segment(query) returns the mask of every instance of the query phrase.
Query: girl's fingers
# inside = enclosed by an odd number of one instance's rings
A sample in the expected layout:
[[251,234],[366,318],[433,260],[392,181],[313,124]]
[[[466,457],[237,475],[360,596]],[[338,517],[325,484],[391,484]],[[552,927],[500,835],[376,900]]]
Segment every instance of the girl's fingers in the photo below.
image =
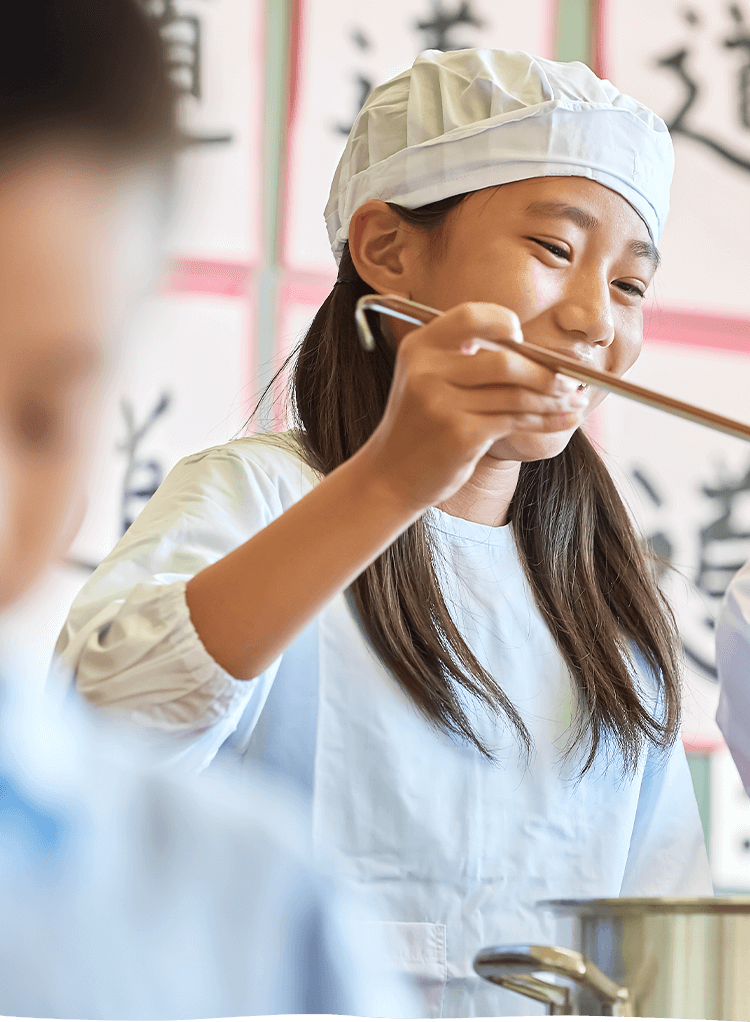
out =
[[554,415],[571,412],[581,414],[590,401],[587,395],[577,390],[559,396],[548,396],[523,387],[511,386],[500,387],[465,388],[458,396],[448,391],[446,397],[446,401],[456,402],[461,411],[473,414],[490,415],[503,414],[516,415],[529,413],[543,415]]
[[[498,437],[504,436],[512,432],[557,433],[577,428],[581,423],[581,414],[576,412],[564,412],[550,415],[540,415],[531,413],[519,415],[500,415],[495,417],[497,421]],[[489,415],[482,418],[489,419]]]
[[[573,431],[581,424],[588,402],[575,383],[494,342],[505,337],[522,340],[517,316],[498,306],[476,304],[458,307],[430,323],[407,334],[398,344],[394,375],[384,415],[371,439],[385,474],[421,508],[440,502],[464,485],[477,462],[492,443],[514,433],[545,434]],[[482,342],[476,354],[470,356],[460,353],[462,344]]]
[[521,386],[542,394],[560,396],[579,391],[579,382],[557,374],[515,352],[495,345],[494,350],[483,350],[469,357],[456,352],[427,353],[431,369],[440,373],[445,379],[456,387],[469,388],[501,386]]
[[[520,321],[515,313],[501,305],[478,303],[465,303],[450,310],[426,325],[410,332],[401,342],[399,349],[408,349],[408,357],[416,357],[430,349],[461,356],[458,365],[463,361],[463,367],[457,370],[466,386],[476,386],[486,382],[516,382],[546,393],[562,393],[578,387],[578,382],[544,367],[517,352],[512,351],[497,342],[503,338],[523,343],[523,336]],[[500,374],[496,379],[487,380],[487,372]]]
[[[564,393],[578,387],[577,382],[562,376],[496,343],[498,339],[508,338],[522,343],[523,337],[520,322],[516,314],[504,307],[487,303],[465,303],[450,310],[430,323],[407,334],[398,347],[401,359],[416,365],[428,366],[427,371],[435,371],[440,364],[443,377],[459,386],[474,387],[489,384],[514,383],[544,393]],[[439,355],[450,360],[441,363]]]
[[492,342],[500,338],[506,338],[518,341],[524,341],[519,319],[515,313],[502,306],[486,303],[465,303],[450,310],[426,325],[410,332],[401,343],[412,345],[416,344],[456,351],[467,341],[485,341]]
[[507,350],[503,345],[486,340],[476,339],[472,339],[463,342],[460,348],[461,354],[474,355],[480,350],[497,351],[503,352]]

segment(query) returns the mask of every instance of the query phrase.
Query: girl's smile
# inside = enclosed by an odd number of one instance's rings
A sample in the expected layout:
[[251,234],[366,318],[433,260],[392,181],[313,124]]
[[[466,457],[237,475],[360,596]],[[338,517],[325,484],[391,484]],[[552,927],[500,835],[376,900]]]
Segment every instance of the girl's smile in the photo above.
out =
[[[486,301],[505,306],[519,315],[526,341],[558,351],[621,377],[636,361],[642,345],[642,301],[660,260],[643,220],[623,197],[598,183],[581,177],[547,177],[525,180],[471,194],[450,217],[445,228],[445,245],[437,260],[425,251],[404,276],[412,299],[445,310],[466,301]],[[495,459],[525,461],[554,456],[567,444],[571,432],[556,434],[516,434],[494,445],[490,453]],[[602,401],[605,394],[582,384],[579,391],[592,394],[588,412]]]

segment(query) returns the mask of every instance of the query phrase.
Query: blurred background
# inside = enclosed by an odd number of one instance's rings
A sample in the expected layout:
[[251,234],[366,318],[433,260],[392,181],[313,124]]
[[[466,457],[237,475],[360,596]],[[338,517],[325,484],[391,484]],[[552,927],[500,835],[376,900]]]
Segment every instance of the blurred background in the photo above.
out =
[[[169,269],[161,292],[139,318],[127,359],[111,371],[106,418],[100,428],[85,517],[68,556],[4,622],[0,642],[26,650],[19,666],[42,685],[54,644],[73,599],[93,568],[108,553],[179,458],[239,436],[260,393],[297,342],[336,278],[323,220],[330,183],[352,122],[370,89],[408,67],[420,50],[482,46],[524,50],[544,57],[582,61],[663,116],[673,134],[677,164],[670,219],[660,245],[664,259],[646,309],[646,348],[630,379],[748,422],[750,416],[750,4],[712,0],[382,0],[143,0],[167,42],[172,74],[181,94],[183,128],[189,142],[181,157],[177,212],[169,243]],[[683,734],[705,830],[717,893],[750,891],[750,803],[713,720],[718,696],[713,645],[716,611],[729,579],[750,555],[750,446],[611,396],[589,426],[664,569],[663,583],[679,615],[688,681]],[[255,427],[285,427],[278,400],[265,407]]]

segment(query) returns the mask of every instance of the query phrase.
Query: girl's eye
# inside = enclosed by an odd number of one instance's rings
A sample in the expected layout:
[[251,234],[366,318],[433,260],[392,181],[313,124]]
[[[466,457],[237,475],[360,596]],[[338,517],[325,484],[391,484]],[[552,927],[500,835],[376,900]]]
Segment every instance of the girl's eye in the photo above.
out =
[[568,251],[554,244],[535,238],[530,238],[527,240],[531,240],[548,251],[557,258],[569,260],[570,256]]
[[645,291],[632,284],[625,282],[617,282],[616,286],[628,294],[642,298],[645,296]]
[[[560,246],[554,244],[534,237],[527,238],[546,250],[555,257],[563,260],[570,261],[570,252]],[[626,294],[641,298],[645,298],[645,290],[631,283],[621,281],[616,283],[616,286]]]

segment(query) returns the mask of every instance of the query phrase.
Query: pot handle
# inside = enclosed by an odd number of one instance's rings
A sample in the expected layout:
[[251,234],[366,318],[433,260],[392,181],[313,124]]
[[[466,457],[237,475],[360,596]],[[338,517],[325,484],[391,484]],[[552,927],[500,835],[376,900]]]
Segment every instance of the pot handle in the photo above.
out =
[[505,988],[546,1004],[550,1015],[571,1015],[570,992],[566,987],[547,982],[534,976],[534,972],[552,973],[574,981],[591,991],[602,1003],[603,1014],[622,1017],[634,1017],[628,989],[621,987],[579,953],[558,947],[526,945],[514,945],[484,948],[474,959],[474,969],[482,977]]

